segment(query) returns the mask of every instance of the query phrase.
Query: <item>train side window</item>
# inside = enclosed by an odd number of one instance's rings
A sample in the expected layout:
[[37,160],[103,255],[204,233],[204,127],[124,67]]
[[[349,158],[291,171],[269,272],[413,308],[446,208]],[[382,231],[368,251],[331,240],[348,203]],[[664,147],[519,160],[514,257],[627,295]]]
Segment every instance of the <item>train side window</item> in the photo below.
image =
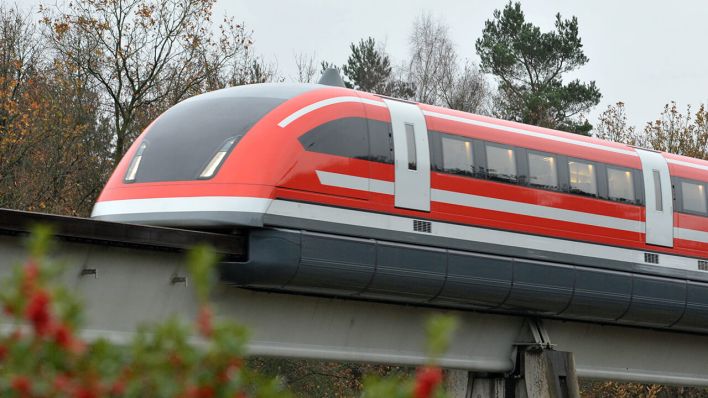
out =
[[598,190],[596,168],[594,164],[577,160],[569,160],[568,162],[570,182],[570,192],[597,197],[598,195]]
[[662,192],[661,179],[659,170],[653,170],[652,174],[653,174],[654,185],[656,202],[656,211],[663,211],[663,197]]
[[454,138],[451,136],[441,135],[442,151],[442,168],[444,172],[454,174],[469,176],[474,176],[474,150],[472,141],[460,138]]
[[393,164],[393,145],[391,124],[386,122],[371,119],[367,119],[369,138],[369,155],[368,160],[374,161],[382,163]]
[[532,152],[528,151],[529,173],[529,185],[549,189],[558,189],[558,176],[555,156],[539,153]]
[[369,148],[366,119],[353,117],[333,120],[316,127],[298,138],[306,151],[322,153],[351,158],[364,159],[369,159]]
[[625,169],[621,169],[608,166],[607,168],[608,184],[608,194],[610,200],[629,203],[635,203],[636,201],[632,171]]
[[487,169],[488,178],[512,182],[517,182],[517,172],[514,151],[512,148],[486,143]]
[[415,138],[415,134],[414,125],[409,123],[405,123],[405,128],[407,148],[408,168],[410,170],[417,170],[417,154]]
[[681,182],[682,206],[684,211],[698,213],[704,215],[708,212],[706,198],[706,188],[704,184],[683,181]]

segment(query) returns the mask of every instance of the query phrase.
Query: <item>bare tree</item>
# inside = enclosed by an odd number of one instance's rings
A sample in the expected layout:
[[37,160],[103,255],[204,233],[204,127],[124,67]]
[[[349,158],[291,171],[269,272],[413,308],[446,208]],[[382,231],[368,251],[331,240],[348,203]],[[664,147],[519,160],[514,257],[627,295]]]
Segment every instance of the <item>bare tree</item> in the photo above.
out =
[[628,124],[625,110],[624,103],[620,101],[613,105],[609,105],[607,108],[599,117],[597,125],[593,132],[593,136],[598,138],[626,144],[631,145],[646,146],[645,137],[637,132],[635,127]]
[[451,69],[444,74],[440,83],[439,92],[443,105],[449,108],[466,112],[481,114],[491,114],[491,91],[488,81],[478,67],[468,60],[462,68],[458,67],[456,63],[449,65]]
[[86,216],[112,165],[109,159],[111,136],[100,117],[98,96],[88,83],[88,76],[48,50],[30,13],[24,13],[15,8],[11,9],[0,7],[0,206],[29,210]]
[[[162,111],[165,106],[208,88],[215,88],[224,83],[224,71],[243,71],[262,78],[263,70],[254,70],[254,63],[244,65],[232,61],[242,59],[252,42],[249,31],[227,18],[222,25],[220,37],[214,38],[210,21],[214,0],[84,0],[70,3],[66,8],[43,9],[44,22],[50,29],[47,35],[55,49],[63,57],[90,76],[104,94],[103,103],[110,112],[115,146],[112,156],[115,164],[120,160],[129,143],[137,136],[145,121],[139,114],[157,104]],[[236,82],[235,76],[243,76],[233,73],[226,82]]]
[[318,71],[318,66],[315,60],[316,54],[307,55],[303,53],[296,53],[295,56],[295,62],[297,70],[297,74],[296,81],[302,83],[311,83],[313,82]]
[[415,89],[415,100],[422,102],[446,107],[467,112],[487,114],[491,113],[491,102],[492,92],[485,76],[475,64],[468,60],[461,61],[449,36],[449,29],[442,21],[436,20],[429,14],[423,13],[414,21],[412,33],[410,37],[411,57],[408,67],[408,81]]
[[[29,14],[22,13],[17,7],[8,8],[0,3],[0,97],[3,105],[0,109],[0,135],[3,139],[0,149],[0,163],[5,170],[20,161],[24,152],[28,149],[27,143],[22,136],[28,129],[30,121],[20,109],[29,105],[30,101],[28,86],[30,80],[41,66],[42,60],[42,49],[36,27],[32,22]],[[0,170],[0,180],[7,174]]]
[[432,104],[438,103],[441,96],[440,92],[442,83],[448,73],[455,68],[457,57],[455,49],[449,37],[448,27],[443,22],[434,20],[430,14],[424,12],[414,21],[413,30],[409,38],[410,42],[411,57],[408,70],[409,74],[409,81],[416,86],[416,101]]
[[688,105],[685,114],[680,112],[676,103],[673,101],[665,106],[663,111],[657,120],[647,123],[644,130],[648,142],[654,149],[697,158],[708,159],[708,111],[703,103],[693,115]]

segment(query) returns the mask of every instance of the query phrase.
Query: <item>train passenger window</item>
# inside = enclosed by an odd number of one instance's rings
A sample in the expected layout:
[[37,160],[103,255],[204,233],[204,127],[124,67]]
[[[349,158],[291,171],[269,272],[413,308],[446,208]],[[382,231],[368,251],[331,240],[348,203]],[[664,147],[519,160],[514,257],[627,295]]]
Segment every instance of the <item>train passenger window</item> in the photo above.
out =
[[441,136],[443,164],[443,171],[447,173],[464,175],[469,176],[474,176],[474,170],[473,145],[471,141],[443,135]]
[[656,204],[656,211],[663,211],[663,199],[661,182],[660,173],[658,170],[653,170],[653,176],[655,192]]
[[354,117],[333,120],[316,127],[300,137],[299,140],[306,151],[330,154],[350,158],[365,159],[369,159],[369,148],[366,119]]
[[570,186],[571,192],[593,196],[597,196],[598,193],[597,188],[597,180],[595,167],[593,164],[576,160],[569,160],[568,164],[569,168]]
[[555,156],[530,152],[528,153],[529,169],[529,184],[533,186],[552,189],[558,189],[558,179]]
[[408,169],[411,170],[417,170],[417,157],[414,125],[407,123],[405,125],[406,139],[407,147]]
[[608,183],[609,190],[608,192],[610,200],[633,203],[635,202],[635,198],[633,178],[632,172],[628,170],[619,169],[611,167],[607,167]]
[[515,182],[517,181],[517,175],[515,158],[513,148],[499,146],[487,143],[486,147],[487,165],[487,171],[489,178]]
[[681,184],[682,201],[683,209],[686,211],[700,213],[704,215],[707,213],[706,190],[705,185],[697,183],[682,181]]
[[393,146],[391,124],[386,122],[371,119],[367,119],[368,130],[369,134],[369,156],[368,160],[384,163],[393,164]]

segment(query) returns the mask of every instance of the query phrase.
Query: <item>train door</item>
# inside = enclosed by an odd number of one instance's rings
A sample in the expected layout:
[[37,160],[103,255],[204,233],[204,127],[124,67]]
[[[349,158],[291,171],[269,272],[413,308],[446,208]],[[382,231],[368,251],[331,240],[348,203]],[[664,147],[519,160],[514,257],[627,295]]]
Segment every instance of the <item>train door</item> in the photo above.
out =
[[636,149],[642,164],[646,203],[646,244],[673,247],[674,220],[673,215],[673,194],[668,165],[664,157],[660,153],[641,149]]
[[424,116],[419,107],[415,104],[388,99],[384,99],[390,113],[394,145],[395,189],[395,207],[425,211],[430,211],[430,157],[427,128]]

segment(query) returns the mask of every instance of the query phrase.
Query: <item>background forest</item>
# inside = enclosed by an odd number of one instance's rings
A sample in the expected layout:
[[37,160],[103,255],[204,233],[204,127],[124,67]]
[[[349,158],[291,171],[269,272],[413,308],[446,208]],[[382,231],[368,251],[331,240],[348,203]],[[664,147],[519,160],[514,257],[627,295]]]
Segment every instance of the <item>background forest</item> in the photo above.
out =
[[[347,43],[351,52],[347,60],[323,60],[304,54],[295,54],[290,61],[297,66],[297,76],[285,76],[258,54],[255,33],[242,21],[213,15],[215,0],[82,0],[28,9],[0,0],[0,207],[87,217],[101,188],[130,144],[151,121],[171,106],[193,95],[225,87],[264,82],[316,82],[322,70],[330,66],[339,69],[349,87],[451,108],[701,158],[708,159],[708,111],[705,104],[680,105],[670,98],[644,126],[630,126],[622,101],[608,107],[596,120],[587,120],[588,112],[600,102],[601,90],[593,81],[568,80],[567,76],[592,60],[585,56],[576,18],[557,15],[554,28],[546,33],[526,18],[520,4],[511,2],[488,18],[480,37],[473,38],[479,63],[471,61],[473,54],[460,54],[449,36],[446,22],[423,12],[410,23],[408,58],[392,60],[381,42],[363,32],[360,42]],[[348,396],[360,390],[363,374],[406,370],[380,366],[263,359],[253,359],[255,366],[270,374],[280,374],[295,392],[304,396]],[[584,382],[584,393],[589,396],[708,396],[703,390],[628,384]]]

